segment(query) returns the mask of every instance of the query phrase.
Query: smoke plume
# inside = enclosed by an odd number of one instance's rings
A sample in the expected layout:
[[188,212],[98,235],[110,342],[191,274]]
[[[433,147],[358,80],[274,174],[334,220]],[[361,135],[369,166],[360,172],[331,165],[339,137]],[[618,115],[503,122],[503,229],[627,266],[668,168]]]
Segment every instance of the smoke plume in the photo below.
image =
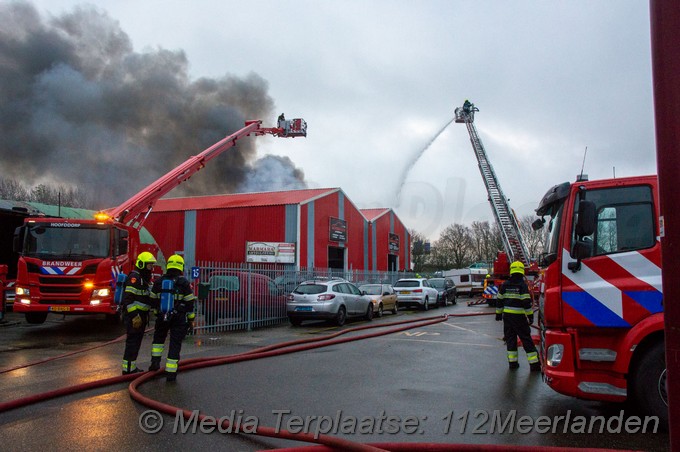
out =
[[[243,78],[227,75],[217,79],[189,80],[187,58],[183,51],[158,50],[141,53],[133,51],[131,40],[114,19],[95,7],[78,7],[66,15],[45,19],[29,2],[0,3],[0,112],[0,164],[5,174],[29,183],[47,182],[77,186],[92,193],[96,209],[115,206],[191,156],[197,154],[220,139],[242,127],[245,119],[263,119],[265,128],[274,124],[273,101],[267,93],[268,83],[255,73]],[[255,139],[247,138],[211,162],[200,172],[172,192],[171,196],[230,193],[243,186],[259,191],[279,189],[275,181],[297,181],[299,188],[305,186],[303,173],[288,159],[273,159],[260,163],[256,160]],[[253,168],[274,168],[279,176],[265,178]],[[260,183],[248,179],[251,172]]]

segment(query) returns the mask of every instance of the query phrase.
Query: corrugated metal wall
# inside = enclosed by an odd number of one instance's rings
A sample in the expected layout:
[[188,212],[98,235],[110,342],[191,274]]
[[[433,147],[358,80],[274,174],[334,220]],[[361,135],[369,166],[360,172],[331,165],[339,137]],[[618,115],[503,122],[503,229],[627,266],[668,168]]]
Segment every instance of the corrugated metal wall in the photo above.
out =
[[[345,269],[370,270],[387,270],[388,234],[391,230],[400,235],[399,269],[408,269],[408,240],[405,227],[393,213],[381,216],[372,227],[341,189],[302,204],[240,207],[217,209],[152,212],[145,224],[156,239],[166,257],[177,252],[184,253],[186,265],[191,266],[197,261],[244,262],[246,241],[287,242],[297,243],[296,267],[327,268],[329,247],[345,248]],[[343,219],[347,222],[347,243],[330,241],[329,223],[331,217]]]

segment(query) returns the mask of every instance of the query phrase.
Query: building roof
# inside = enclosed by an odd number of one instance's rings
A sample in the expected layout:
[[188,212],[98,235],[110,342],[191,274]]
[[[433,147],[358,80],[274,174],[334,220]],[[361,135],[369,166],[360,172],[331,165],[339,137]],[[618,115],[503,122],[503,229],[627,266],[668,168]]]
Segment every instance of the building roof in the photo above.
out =
[[378,218],[385,214],[389,213],[392,210],[389,208],[374,208],[370,209],[360,209],[361,212],[368,221],[373,221]]
[[283,191],[216,195],[175,198],[160,199],[156,204],[153,211],[158,212],[228,208],[264,206],[279,205],[304,204],[324,196],[337,192],[340,188],[321,188],[317,189],[310,189]]

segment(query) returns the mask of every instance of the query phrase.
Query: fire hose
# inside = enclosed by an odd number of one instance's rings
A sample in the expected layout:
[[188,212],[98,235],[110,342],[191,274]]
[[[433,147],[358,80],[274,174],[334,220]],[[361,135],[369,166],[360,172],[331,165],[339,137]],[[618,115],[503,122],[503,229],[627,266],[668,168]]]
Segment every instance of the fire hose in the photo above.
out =
[[[494,314],[495,313],[476,313],[454,314],[388,323],[367,325],[351,328],[321,337],[302,339],[279,343],[255,349],[247,352],[219,357],[192,358],[181,361],[180,370],[185,371],[282,355],[386,335],[443,322],[452,317],[468,317]],[[414,450],[442,451],[501,450],[522,450],[526,451],[543,450],[597,450],[591,449],[553,448],[525,446],[524,447],[496,445],[466,445],[462,444],[412,443],[384,443],[364,444],[324,434],[296,433],[264,426],[257,426],[254,431],[244,431],[237,426],[232,432],[248,435],[254,435],[319,444],[320,446],[284,449],[290,451],[298,450],[325,451],[341,449],[351,451],[391,451]],[[129,391],[132,399],[148,407],[172,416],[181,412],[185,419],[196,416],[196,412],[149,398],[139,391],[140,386],[162,373],[164,369],[153,372],[117,376],[76,385],[0,403],[0,413],[59,397],[129,381]],[[350,333],[379,328],[383,330],[349,337],[339,337]],[[227,419],[223,419],[220,426],[227,429],[231,428]],[[199,412],[198,419],[203,421],[208,415]]]

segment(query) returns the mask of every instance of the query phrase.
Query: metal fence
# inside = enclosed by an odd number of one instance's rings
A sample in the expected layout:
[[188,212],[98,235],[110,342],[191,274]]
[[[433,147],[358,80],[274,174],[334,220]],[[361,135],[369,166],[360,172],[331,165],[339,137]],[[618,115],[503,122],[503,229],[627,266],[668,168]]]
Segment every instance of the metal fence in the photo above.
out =
[[196,304],[195,334],[240,330],[247,330],[280,324],[287,321],[286,310],[286,298],[300,282],[318,277],[340,277],[356,284],[375,283],[392,284],[401,278],[412,277],[414,273],[404,272],[374,272],[366,271],[311,268],[297,268],[282,265],[230,263],[200,261],[196,264],[200,270],[195,289],[199,299]]

